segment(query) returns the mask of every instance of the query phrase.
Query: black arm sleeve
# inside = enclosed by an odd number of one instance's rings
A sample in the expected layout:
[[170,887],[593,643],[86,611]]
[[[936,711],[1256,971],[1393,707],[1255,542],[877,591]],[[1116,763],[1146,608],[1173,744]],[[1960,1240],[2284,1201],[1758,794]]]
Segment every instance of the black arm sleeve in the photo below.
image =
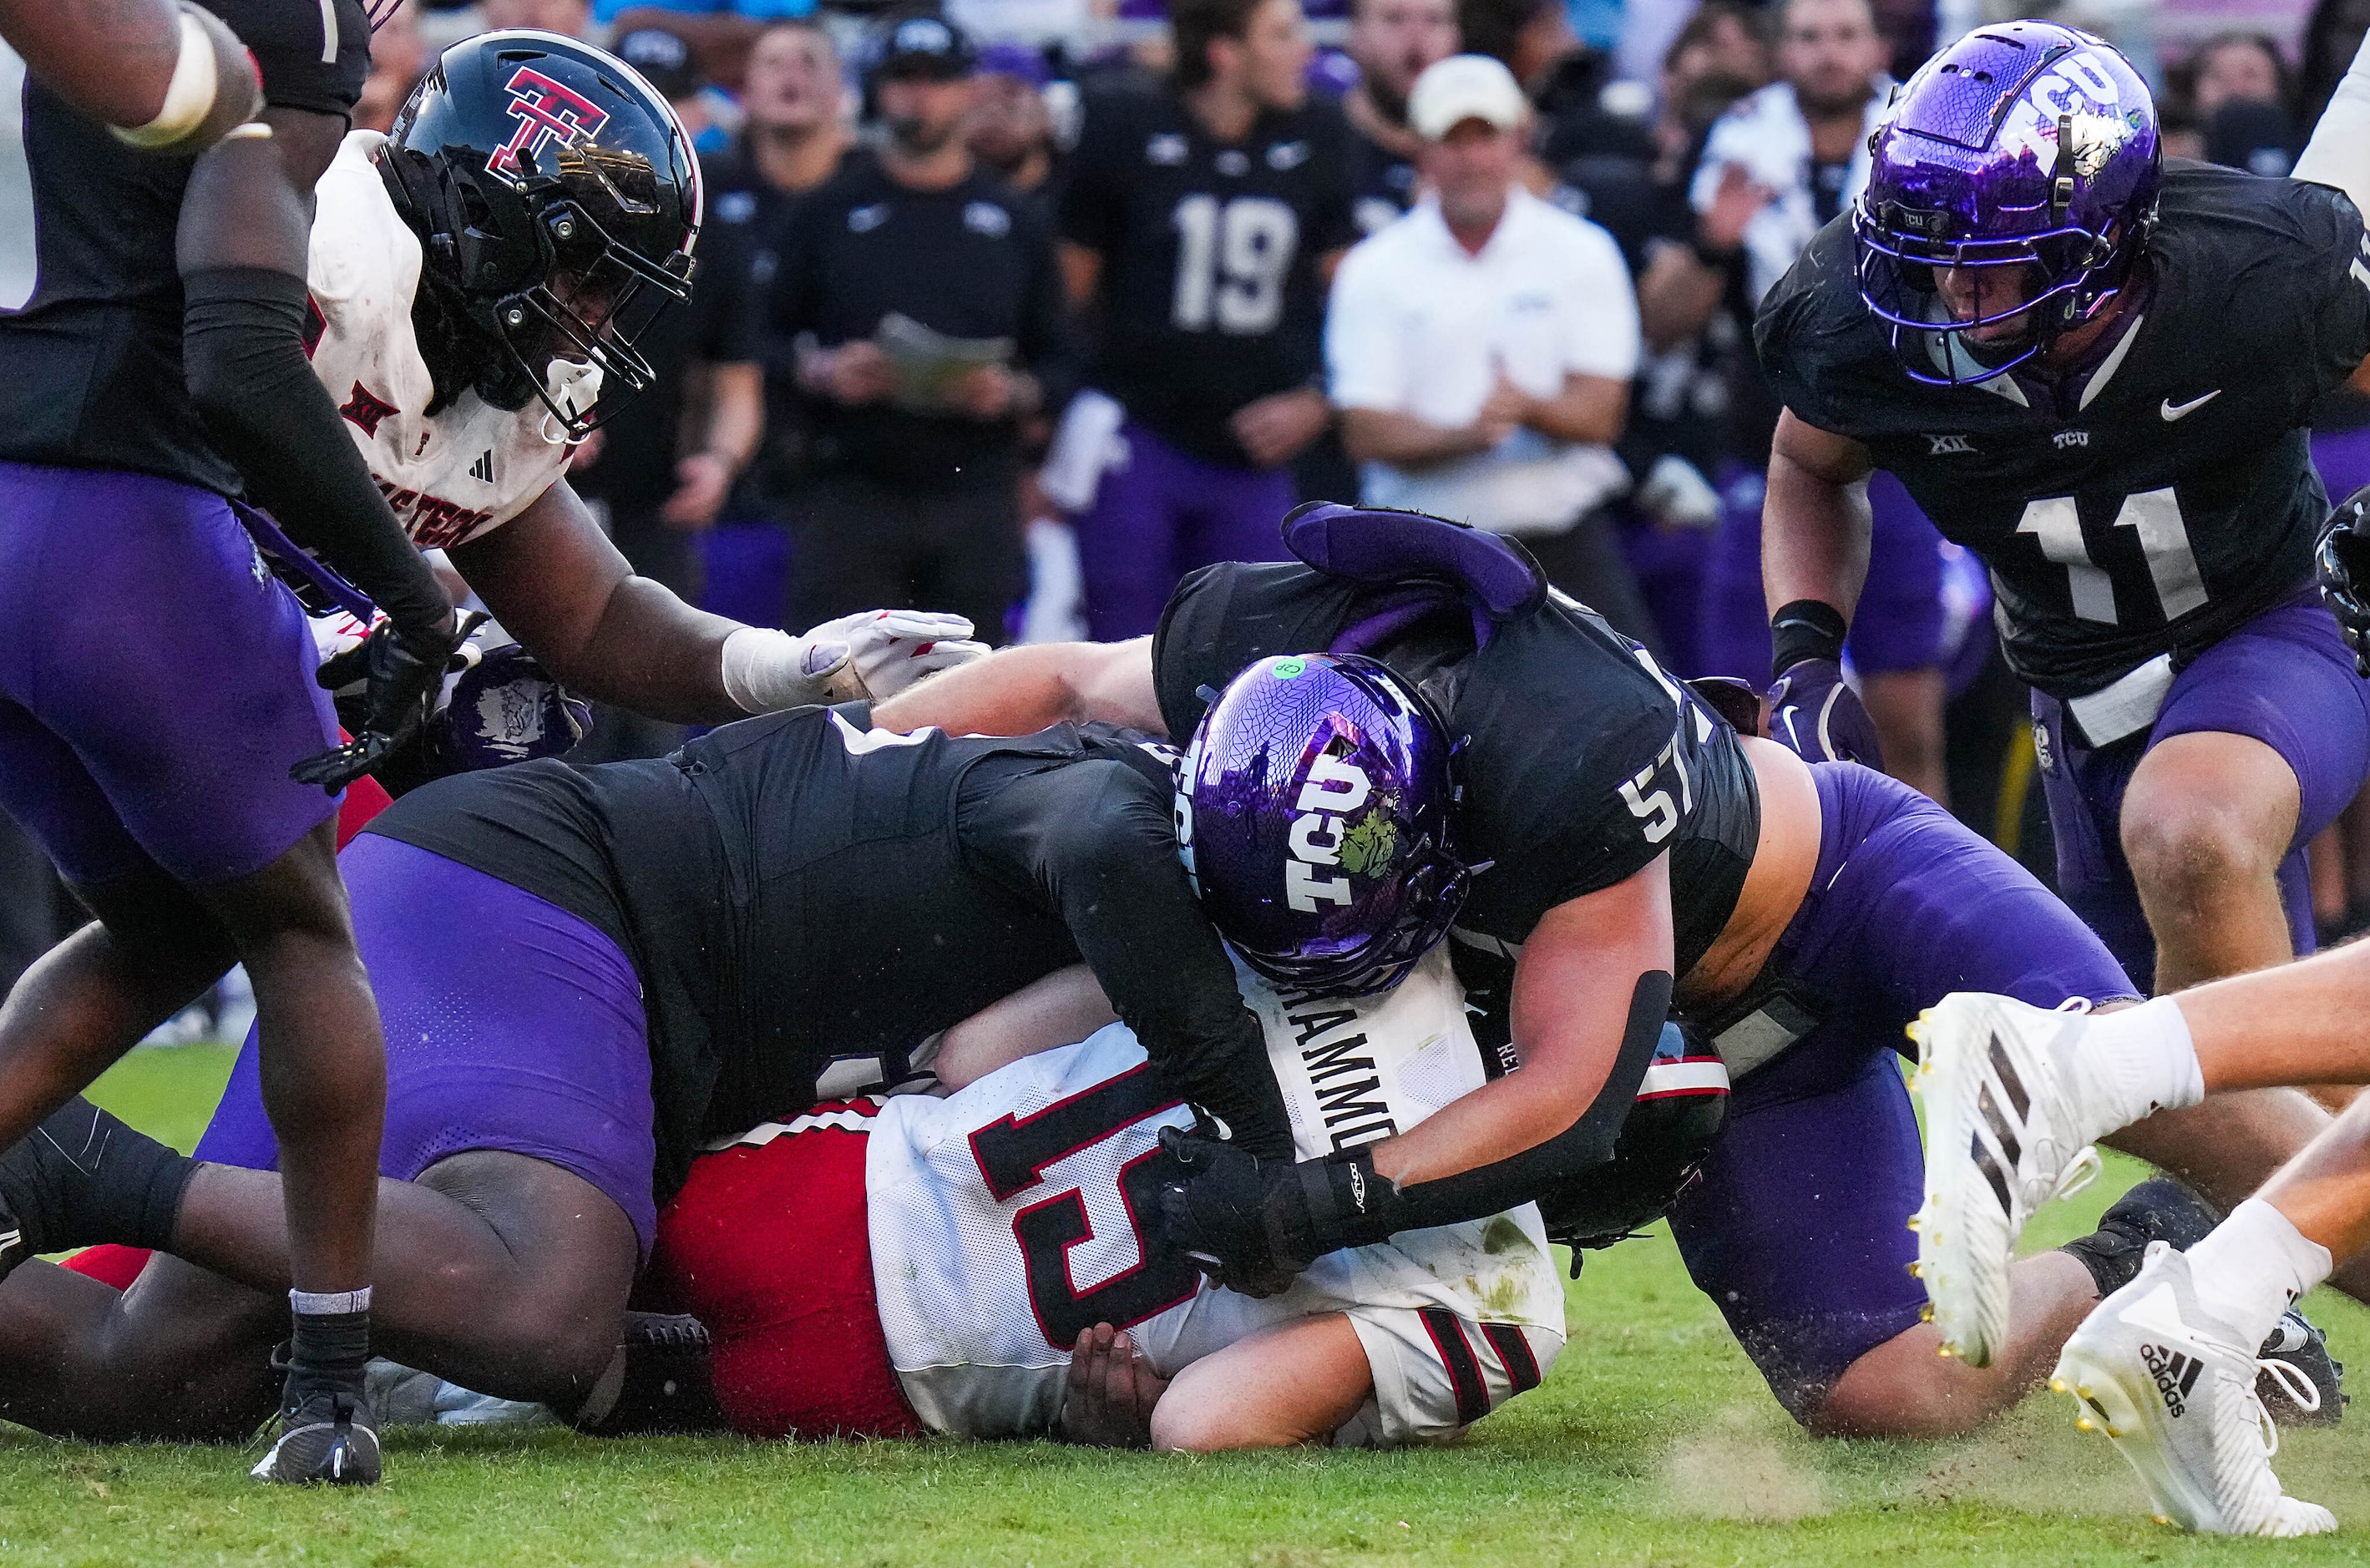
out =
[[1261,1159],[1291,1158],[1293,1141],[1287,1115],[1267,1059],[1262,1031],[1241,1000],[1228,958],[1201,910],[1179,861],[1168,801],[1147,778],[1118,761],[1087,761],[1017,778],[966,813],[961,829],[965,847],[976,869],[1025,899],[1056,909],[1120,1016],[1136,1034],[1168,1092],[1205,1107],[1225,1123],[1233,1140]]
[[308,295],[302,279],[262,268],[218,268],[193,272],[185,278],[184,350],[189,390],[213,437],[239,468],[256,499],[271,512],[289,535],[351,579],[399,627],[442,626],[452,612],[449,598],[428,565],[405,534],[305,358],[303,338]]
[[[1527,1202],[1609,1162],[1662,1031],[1673,992],[1673,976],[1655,970],[1641,976],[1635,990],[1615,1068],[1592,1104],[1564,1131],[1531,1148],[1488,1165],[1397,1189],[1379,1180],[1347,1182],[1350,1161],[1338,1158],[1302,1164],[1322,1250],[1372,1244],[1399,1231],[1481,1219]],[[1361,1213],[1352,1193],[1367,1195]]]

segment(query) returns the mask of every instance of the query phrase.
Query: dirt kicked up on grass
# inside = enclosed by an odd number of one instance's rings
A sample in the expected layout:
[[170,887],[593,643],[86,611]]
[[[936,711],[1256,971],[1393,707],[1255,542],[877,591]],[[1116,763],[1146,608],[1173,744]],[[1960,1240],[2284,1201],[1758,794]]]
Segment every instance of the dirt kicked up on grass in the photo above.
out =
[[[2105,1443],[2077,1434],[2059,1400],[2042,1394],[1974,1437],[1948,1443],[1811,1442],[1783,1416],[1660,1233],[1593,1256],[1570,1291],[1572,1340],[1547,1382],[1452,1448],[1392,1455],[1303,1451],[1199,1459],[1085,1452],[1049,1444],[838,1444],[796,1447],[719,1440],[586,1441],[562,1432],[417,1431],[390,1437],[388,1482],[372,1494],[269,1492],[244,1480],[247,1459],[225,1448],[81,1447],[0,1426],[0,1564],[353,1563],[383,1568],[535,1563],[1185,1565],[1316,1568],[1363,1563],[1807,1564],[2320,1563],[2370,1559],[2370,1415],[2287,1438],[2278,1463],[2293,1493],[2330,1505],[2348,1529],[2314,1540],[2271,1543],[2187,1539],[2149,1522],[2137,1489]],[[228,1068],[217,1048],[140,1052],[105,1082],[100,1097],[130,1118],[189,1148]],[[2137,1172],[2125,1162],[2091,1191],[2042,1215],[2036,1245],[2079,1234]],[[2370,1368],[2370,1313],[2323,1292],[2309,1302],[2341,1358]]]

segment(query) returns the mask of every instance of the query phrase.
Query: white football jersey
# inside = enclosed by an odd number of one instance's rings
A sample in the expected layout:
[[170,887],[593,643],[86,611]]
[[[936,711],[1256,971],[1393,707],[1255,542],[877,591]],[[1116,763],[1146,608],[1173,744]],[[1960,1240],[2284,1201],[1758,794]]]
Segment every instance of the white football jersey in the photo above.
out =
[[[432,418],[425,412],[434,395],[431,375],[419,349],[410,314],[421,270],[421,245],[392,204],[374,159],[385,136],[359,129],[350,133],[316,189],[316,212],[309,241],[308,284],[315,317],[306,327],[312,368],[329,393],[377,483],[414,543],[423,549],[455,545],[509,520],[537,499],[565,472],[571,448],[540,399],[514,411],[495,408],[469,389]],[[564,407],[590,408],[600,394],[600,372],[592,366],[554,360],[546,384]]]
[[[1082,1043],[1017,1061],[948,1098],[891,1098],[872,1124],[867,1157],[868,1207],[877,1296],[890,1356],[914,1409],[933,1430],[984,1438],[1045,1432],[1060,1414],[1071,1347],[1081,1328],[1105,1322],[1127,1328],[1163,1377],[1266,1325],[1329,1311],[1346,1312],[1366,1348],[1375,1396],[1336,1441],[1382,1445],[1445,1438],[1542,1378],[1564,1343],[1563,1293],[1534,1206],[1487,1220],[1414,1232],[1319,1259],[1288,1292],[1261,1301],[1212,1286],[1184,1261],[1148,1255],[1141,1232],[1154,1222],[1158,1130],[1191,1124],[1190,1112],[1152,1087],[1144,1051],[1124,1025],[1110,1025]],[[1410,1127],[1484,1078],[1444,946],[1388,994],[1296,1005],[1244,971],[1244,990],[1265,1026],[1271,1059],[1293,1116],[1299,1157],[1309,1159]]]

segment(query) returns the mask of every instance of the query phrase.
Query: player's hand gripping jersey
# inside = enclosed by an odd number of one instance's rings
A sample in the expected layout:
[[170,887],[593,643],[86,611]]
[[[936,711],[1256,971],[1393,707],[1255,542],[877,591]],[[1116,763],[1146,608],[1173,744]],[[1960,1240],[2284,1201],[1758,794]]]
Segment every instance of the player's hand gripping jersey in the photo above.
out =
[[[351,435],[406,531],[421,549],[454,546],[515,517],[565,473],[573,448],[540,400],[515,410],[495,407],[469,388],[431,415],[434,382],[417,341],[411,312],[421,271],[421,244],[391,201],[374,157],[386,138],[374,131],[351,132],[316,189],[317,212],[311,233],[307,281],[314,312],[308,349],[315,372],[338,404]],[[598,399],[602,372],[592,365],[554,359],[546,383],[560,405],[588,411]]]
[[[1082,1043],[1014,1062],[949,1098],[894,1097],[871,1120],[865,1171],[874,1288],[891,1360],[914,1411],[932,1430],[983,1438],[1046,1433],[1061,1413],[1072,1345],[1082,1330],[1105,1322],[1127,1328],[1163,1378],[1264,1326],[1337,1310],[1350,1316],[1374,1372],[1374,1396],[1336,1441],[1384,1445],[1444,1438],[1538,1382],[1564,1343],[1563,1296],[1536,1209],[1530,1206],[1483,1221],[1414,1232],[1318,1260],[1288,1292],[1258,1301],[1212,1285],[1185,1259],[1156,1250],[1149,1236],[1162,1170],[1159,1129],[1191,1125],[1190,1112],[1152,1085],[1142,1049],[1123,1025],[1110,1025]],[[1245,971],[1243,993],[1260,1017],[1303,1159],[1408,1128],[1483,1082],[1482,1059],[1445,954],[1437,949],[1396,990],[1373,998],[1336,1001],[1284,997]],[[783,1129],[762,1127],[742,1141],[764,1142]]]
[[2088,377],[2056,387],[2017,372],[1959,387],[1925,384],[1904,372],[1858,290],[1850,215],[1830,223],[1767,297],[1755,328],[1759,357],[1781,399],[1803,421],[1864,443],[1950,539],[1979,554],[1991,568],[2008,658],[2019,676],[2060,699],[2093,692],[2162,655],[2175,670],[2202,648],[2308,584],[2314,539],[2329,505],[2307,453],[2307,408],[2370,354],[2370,244],[2353,203],[2330,188],[2177,161],[2168,165],[2133,325]]

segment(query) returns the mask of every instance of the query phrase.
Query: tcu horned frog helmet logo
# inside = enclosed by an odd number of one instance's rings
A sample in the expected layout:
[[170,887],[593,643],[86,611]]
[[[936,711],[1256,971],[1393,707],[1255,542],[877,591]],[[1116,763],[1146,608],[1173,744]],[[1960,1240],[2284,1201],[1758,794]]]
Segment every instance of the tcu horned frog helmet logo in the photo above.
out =
[[609,118],[606,111],[574,90],[531,67],[521,65],[505,85],[509,114],[517,125],[510,140],[488,157],[489,170],[514,177],[519,171],[520,154],[536,156],[555,143],[564,147],[597,135]]

